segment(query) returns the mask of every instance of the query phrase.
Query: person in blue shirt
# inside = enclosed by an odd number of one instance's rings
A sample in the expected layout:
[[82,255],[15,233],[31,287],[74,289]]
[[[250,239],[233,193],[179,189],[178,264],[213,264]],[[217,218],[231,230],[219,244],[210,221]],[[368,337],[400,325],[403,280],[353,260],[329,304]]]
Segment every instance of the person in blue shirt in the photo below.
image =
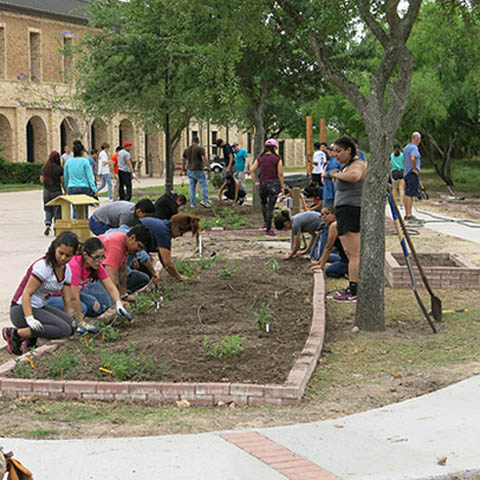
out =
[[404,197],[405,215],[404,219],[407,221],[416,221],[417,219],[412,215],[413,201],[413,197],[418,197],[419,191],[419,177],[421,166],[421,156],[418,147],[421,141],[421,134],[418,132],[413,132],[411,138],[411,142],[405,147],[403,152],[404,164],[405,193]]
[[248,169],[247,158],[249,153],[245,149],[240,147],[240,146],[236,141],[232,145],[234,151],[234,155],[235,169],[234,176],[240,183],[240,187],[245,191],[245,173]]
[[357,149],[357,155],[361,160],[366,161],[366,156],[365,154],[359,147],[358,139],[354,137],[352,137],[353,142],[354,142]]
[[329,162],[327,164],[322,177],[324,183],[323,194],[323,199],[322,206],[333,206],[335,195],[336,189],[330,175],[330,171],[342,169],[342,167],[335,157],[331,154]]

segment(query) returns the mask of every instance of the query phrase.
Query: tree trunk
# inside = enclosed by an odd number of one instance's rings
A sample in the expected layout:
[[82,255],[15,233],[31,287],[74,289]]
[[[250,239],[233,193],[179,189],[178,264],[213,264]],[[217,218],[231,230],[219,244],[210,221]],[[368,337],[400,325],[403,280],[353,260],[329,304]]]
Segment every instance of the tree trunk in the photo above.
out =
[[173,162],[171,141],[170,134],[170,122],[169,115],[167,112],[165,115],[164,127],[165,139],[165,154],[166,170],[166,174],[165,191],[169,192],[173,190],[173,179],[174,167]]
[[373,120],[365,119],[369,140],[371,155],[368,166],[362,197],[362,219],[359,288],[355,323],[361,330],[376,331],[385,330],[384,305],[384,281],[385,241],[385,202],[389,170],[389,156],[394,137],[393,133],[386,133],[387,129],[378,120],[383,112],[377,112]]

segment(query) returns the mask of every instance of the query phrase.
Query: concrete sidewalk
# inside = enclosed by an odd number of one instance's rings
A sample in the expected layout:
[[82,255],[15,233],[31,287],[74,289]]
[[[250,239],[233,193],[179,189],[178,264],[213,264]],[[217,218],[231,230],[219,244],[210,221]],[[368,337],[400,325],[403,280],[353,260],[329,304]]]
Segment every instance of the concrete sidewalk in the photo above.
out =
[[480,467],[480,454],[477,442],[480,437],[480,377],[477,376],[428,395],[378,409],[334,420],[230,434],[219,432],[191,435],[170,435],[157,437],[52,441],[41,441],[14,439],[0,439],[6,449],[10,449],[34,472],[36,480],[56,480],[66,478],[73,480],[95,479],[114,480],[149,478],[168,480],[240,480],[252,479],[273,480],[281,479],[315,480],[415,480],[435,478],[451,478],[458,472],[477,472]]
[[[352,479],[398,480],[403,479],[452,478],[454,473],[480,470],[480,454],[476,442],[480,436],[480,375],[428,395],[390,406],[334,420],[244,432],[218,432],[195,435],[174,435],[148,438],[98,439],[56,441],[11,439],[1,438],[0,443],[7,450],[13,450],[18,458],[35,473],[35,480],[79,479],[104,479],[159,478],[169,480],[232,480],[255,479],[275,480],[288,478],[293,480]],[[8,307],[13,292],[29,264],[42,255],[54,237],[43,237],[42,191],[0,194],[0,238],[3,247],[0,253],[4,273],[0,278],[0,323],[8,324]],[[426,223],[425,227],[480,243],[480,227],[438,218]],[[142,179],[142,186],[159,185],[159,179]],[[416,211],[415,216],[432,220],[429,214]],[[437,462],[446,457],[444,466]]]

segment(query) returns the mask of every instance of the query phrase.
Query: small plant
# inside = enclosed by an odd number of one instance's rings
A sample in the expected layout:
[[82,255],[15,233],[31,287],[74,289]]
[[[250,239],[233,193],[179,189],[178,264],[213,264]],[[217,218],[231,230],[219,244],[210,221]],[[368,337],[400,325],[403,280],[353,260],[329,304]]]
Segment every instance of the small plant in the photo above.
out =
[[209,344],[207,335],[204,335],[203,346],[208,355],[212,356],[216,358],[232,357],[236,355],[244,349],[242,342],[244,338],[239,335],[232,335],[232,336],[223,338],[222,340],[214,344]]
[[102,353],[102,363],[104,367],[112,370],[113,374],[117,379],[122,381],[129,380],[135,377],[140,379],[149,373],[162,373],[165,367],[164,364],[157,365],[152,357],[147,357],[139,353],[136,353],[134,344],[131,343],[127,353],[121,352],[123,353],[118,354],[106,352]]
[[219,189],[222,185],[224,181],[221,173],[219,172],[214,174],[210,181],[213,186],[217,189]]
[[77,353],[69,349],[65,349],[67,350],[62,350],[55,354],[52,359],[47,365],[47,376],[52,378],[55,377],[70,377],[74,372],[77,369],[81,366],[79,357],[78,357]]
[[27,379],[34,378],[35,374],[34,370],[28,361],[24,360],[22,361],[16,360],[15,368],[14,369],[14,373],[15,377],[25,378]]
[[86,336],[82,336],[79,338],[79,342],[82,349],[89,353],[94,353],[95,349],[94,338],[90,338]]
[[221,269],[220,274],[223,277],[230,277],[233,275],[234,271],[234,269],[230,267],[225,267]]
[[254,318],[252,326],[260,329],[260,330],[268,332],[269,331],[273,313],[269,303],[264,303],[257,312],[253,313]]
[[278,272],[279,268],[280,268],[279,263],[275,258],[271,258],[267,263],[268,268],[269,266],[268,273],[272,275]]
[[196,272],[196,267],[195,262],[193,262],[181,259],[175,259],[174,262],[175,267],[180,274],[187,276],[185,277],[189,278],[193,277]]
[[198,260],[197,264],[200,270],[206,270],[210,268],[211,267],[213,263],[217,261],[218,257],[219,256],[215,255],[212,257],[208,257],[210,258],[203,257]]
[[102,328],[102,339],[107,342],[111,342],[115,341],[118,337],[118,333],[117,332],[112,325],[107,325]]

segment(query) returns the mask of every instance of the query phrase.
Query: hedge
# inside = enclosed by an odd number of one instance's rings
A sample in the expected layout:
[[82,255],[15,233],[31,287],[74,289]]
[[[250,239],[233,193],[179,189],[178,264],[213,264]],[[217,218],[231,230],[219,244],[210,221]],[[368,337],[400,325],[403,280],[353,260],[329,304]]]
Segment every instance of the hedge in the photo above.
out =
[[39,176],[44,163],[33,163],[27,162],[21,163],[7,162],[0,157],[0,184],[40,184]]

